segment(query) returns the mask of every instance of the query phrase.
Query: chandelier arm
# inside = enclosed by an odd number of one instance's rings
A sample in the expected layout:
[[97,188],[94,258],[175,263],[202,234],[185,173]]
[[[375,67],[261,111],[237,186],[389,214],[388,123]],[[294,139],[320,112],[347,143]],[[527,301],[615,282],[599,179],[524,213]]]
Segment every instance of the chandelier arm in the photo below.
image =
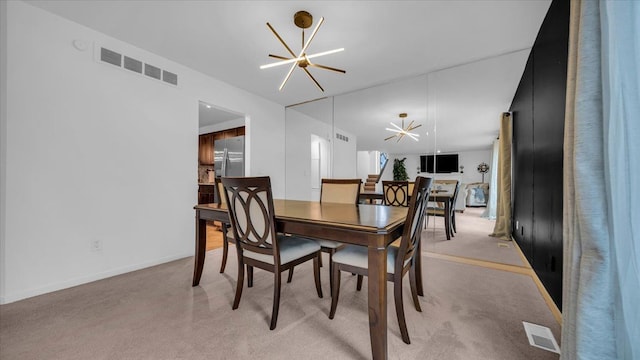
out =
[[405,135],[407,135],[411,138],[416,141],[420,141],[419,140],[416,136],[417,134],[408,133]]
[[344,70],[331,67],[326,66],[313,63],[309,62],[309,64],[310,66],[320,68],[337,72],[346,73],[346,71]]
[[279,88],[279,91],[282,91],[283,88],[289,79],[293,71],[297,65],[297,63],[294,63],[287,74],[285,78],[281,84]]
[[401,127],[400,127],[393,123],[389,123],[397,129],[401,131],[403,131],[405,130]]
[[323,93],[324,91],[324,90],[320,84],[318,82],[311,74],[306,68],[302,68],[304,71],[316,85]]
[[393,129],[389,128],[385,128],[385,130],[397,133],[401,133],[404,131],[402,130]]
[[297,57],[294,52],[293,52],[279,35],[273,27],[267,22],[266,24],[273,33],[282,44],[293,57]]
[[283,60],[293,60],[298,58],[290,58],[282,56],[271,54],[270,54],[267,56]]

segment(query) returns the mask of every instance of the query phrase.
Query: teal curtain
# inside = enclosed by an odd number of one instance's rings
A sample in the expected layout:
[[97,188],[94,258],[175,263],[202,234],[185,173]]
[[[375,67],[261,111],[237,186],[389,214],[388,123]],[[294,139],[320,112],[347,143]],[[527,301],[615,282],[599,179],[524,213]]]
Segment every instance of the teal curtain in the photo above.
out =
[[571,9],[564,154],[564,200],[563,233],[564,239],[562,359],[640,359],[640,212],[639,183],[640,167],[638,162],[640,131],[640,101],[638,65],[640,61],[640,3],[633,1],[587,1],[573,0]]

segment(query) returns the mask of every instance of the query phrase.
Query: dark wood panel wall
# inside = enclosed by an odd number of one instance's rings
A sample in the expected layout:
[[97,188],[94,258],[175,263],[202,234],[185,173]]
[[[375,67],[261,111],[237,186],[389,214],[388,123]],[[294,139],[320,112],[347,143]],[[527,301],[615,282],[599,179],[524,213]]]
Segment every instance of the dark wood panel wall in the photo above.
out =
[[558,307],[561,308],[562,296],[562,271],[563,249],[562,226],[562,202],[563,146],[569,25],[569,0],[553,0],[530,54],[524,73],[511,105],[513,116],[513,235],[534,270]]

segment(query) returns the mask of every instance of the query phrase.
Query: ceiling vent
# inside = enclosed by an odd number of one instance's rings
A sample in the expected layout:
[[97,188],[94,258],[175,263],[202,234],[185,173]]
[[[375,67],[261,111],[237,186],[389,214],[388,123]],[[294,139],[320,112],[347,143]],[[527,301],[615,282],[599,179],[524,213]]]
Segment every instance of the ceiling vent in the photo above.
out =
[[113,65],[126,70],[130,71],[176,86],[178,85],[178,75],[169,71],[162,69],[158,67],[142,61],[122,54],[113,50],[101,47],[99,49],[99,61],[105,63]]

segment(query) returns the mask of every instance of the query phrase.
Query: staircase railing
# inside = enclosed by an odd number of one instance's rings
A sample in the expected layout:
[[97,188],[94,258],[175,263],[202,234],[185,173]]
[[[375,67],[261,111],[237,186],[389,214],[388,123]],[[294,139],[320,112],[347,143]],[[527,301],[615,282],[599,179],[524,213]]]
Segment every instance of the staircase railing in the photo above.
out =
[[383,173],[389,161],[388,160],[388,155],[385,153],[381,153],[380,159],[381,163],[381,169],[378,175],[375,183],[377,184],[380,180]]

